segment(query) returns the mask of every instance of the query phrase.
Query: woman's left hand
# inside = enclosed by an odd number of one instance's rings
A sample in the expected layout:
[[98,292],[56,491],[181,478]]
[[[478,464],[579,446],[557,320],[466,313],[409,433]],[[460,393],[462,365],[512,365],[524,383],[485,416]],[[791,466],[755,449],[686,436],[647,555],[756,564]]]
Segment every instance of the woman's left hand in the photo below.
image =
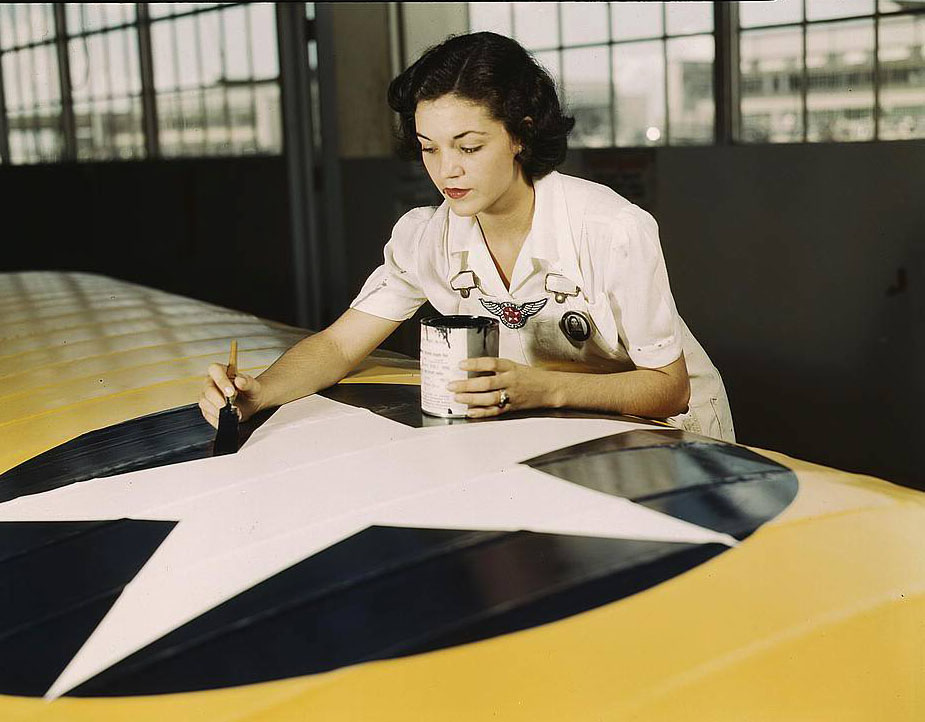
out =
[[469,404],[468,417],[473,418],[496,416],[507,411],[554,406],[555,393],[550,372],[501,358],[481,357],[466,360],[460,363],[460,369],[472,372],[493,372],[488,375],[452,382],[447,386],[448,390],[454,392],[456,402]]

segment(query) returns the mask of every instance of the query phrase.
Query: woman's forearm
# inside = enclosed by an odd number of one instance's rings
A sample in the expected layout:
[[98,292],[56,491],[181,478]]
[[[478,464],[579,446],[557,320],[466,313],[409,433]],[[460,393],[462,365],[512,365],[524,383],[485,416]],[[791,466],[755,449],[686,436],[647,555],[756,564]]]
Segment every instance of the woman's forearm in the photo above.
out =
[[318,333],[303,339],[288,350],[272,365],[257,378],[261,385],[259,408],[270,408],[312,394],[335,384],[342,379],[374,349],[395,330],[399,322],[374,316],[354,309],[349,309],[330,326]]
[[261,387],[260,408],[274,407],[311,394],[337,383],[351,370],[352,366],[342,354],[336,343],[326,336],[323,331],[303,339],[285,352],[280,358],[258,377]]
[[666,418],[684,412],[687,408],[690,396],[690,387],[686,367],[683,358],[661,369],[644,369],[608,374],[596,374],[548,371],[549,406],[604,411],[653,418]]

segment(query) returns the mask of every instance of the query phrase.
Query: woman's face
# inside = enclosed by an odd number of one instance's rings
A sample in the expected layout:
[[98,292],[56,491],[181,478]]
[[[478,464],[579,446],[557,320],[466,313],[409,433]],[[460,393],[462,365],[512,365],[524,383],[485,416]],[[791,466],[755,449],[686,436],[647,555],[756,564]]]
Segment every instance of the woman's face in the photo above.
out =
[[415,125],[425,167],[434,184],[448,201],[453,212],[459,216],[471,216],[484,212],[502,212],[527,186],[519,162],[514,159],[520,149],[519,144],[507,132],[502,122],[492,118],[487,108],[481,104],[452,95],[446,95],[431,101],[422,101],[416,106]]

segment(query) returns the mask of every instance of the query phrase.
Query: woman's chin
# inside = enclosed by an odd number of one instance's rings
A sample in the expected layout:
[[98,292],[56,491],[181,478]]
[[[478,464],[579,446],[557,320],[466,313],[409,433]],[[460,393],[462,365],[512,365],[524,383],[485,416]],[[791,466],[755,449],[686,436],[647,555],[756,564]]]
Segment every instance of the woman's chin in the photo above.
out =
[[465,198],[463,199],[455,200],[451,198],[447,198],[450,208],[454,214],[460,217],[472,217],[477,215],[482,209],[476,204]]

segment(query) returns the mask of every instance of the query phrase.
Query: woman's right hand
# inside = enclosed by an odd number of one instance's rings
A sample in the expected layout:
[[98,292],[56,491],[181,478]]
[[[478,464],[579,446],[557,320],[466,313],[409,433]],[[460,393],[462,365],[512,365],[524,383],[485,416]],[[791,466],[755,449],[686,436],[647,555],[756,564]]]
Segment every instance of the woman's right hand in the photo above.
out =
[[212,426],[217,428],[220,409],[226,405],[227,397],[236,392],[236,396],[233,402],[238,409],[241,422],[246,420],[259,409],[260,382],[255,378],[239,372],[232,383],[227,376],[227,366],[215,363],[208,366],[208,375],[203,386],[199,400],[199,406],[204,417]]

